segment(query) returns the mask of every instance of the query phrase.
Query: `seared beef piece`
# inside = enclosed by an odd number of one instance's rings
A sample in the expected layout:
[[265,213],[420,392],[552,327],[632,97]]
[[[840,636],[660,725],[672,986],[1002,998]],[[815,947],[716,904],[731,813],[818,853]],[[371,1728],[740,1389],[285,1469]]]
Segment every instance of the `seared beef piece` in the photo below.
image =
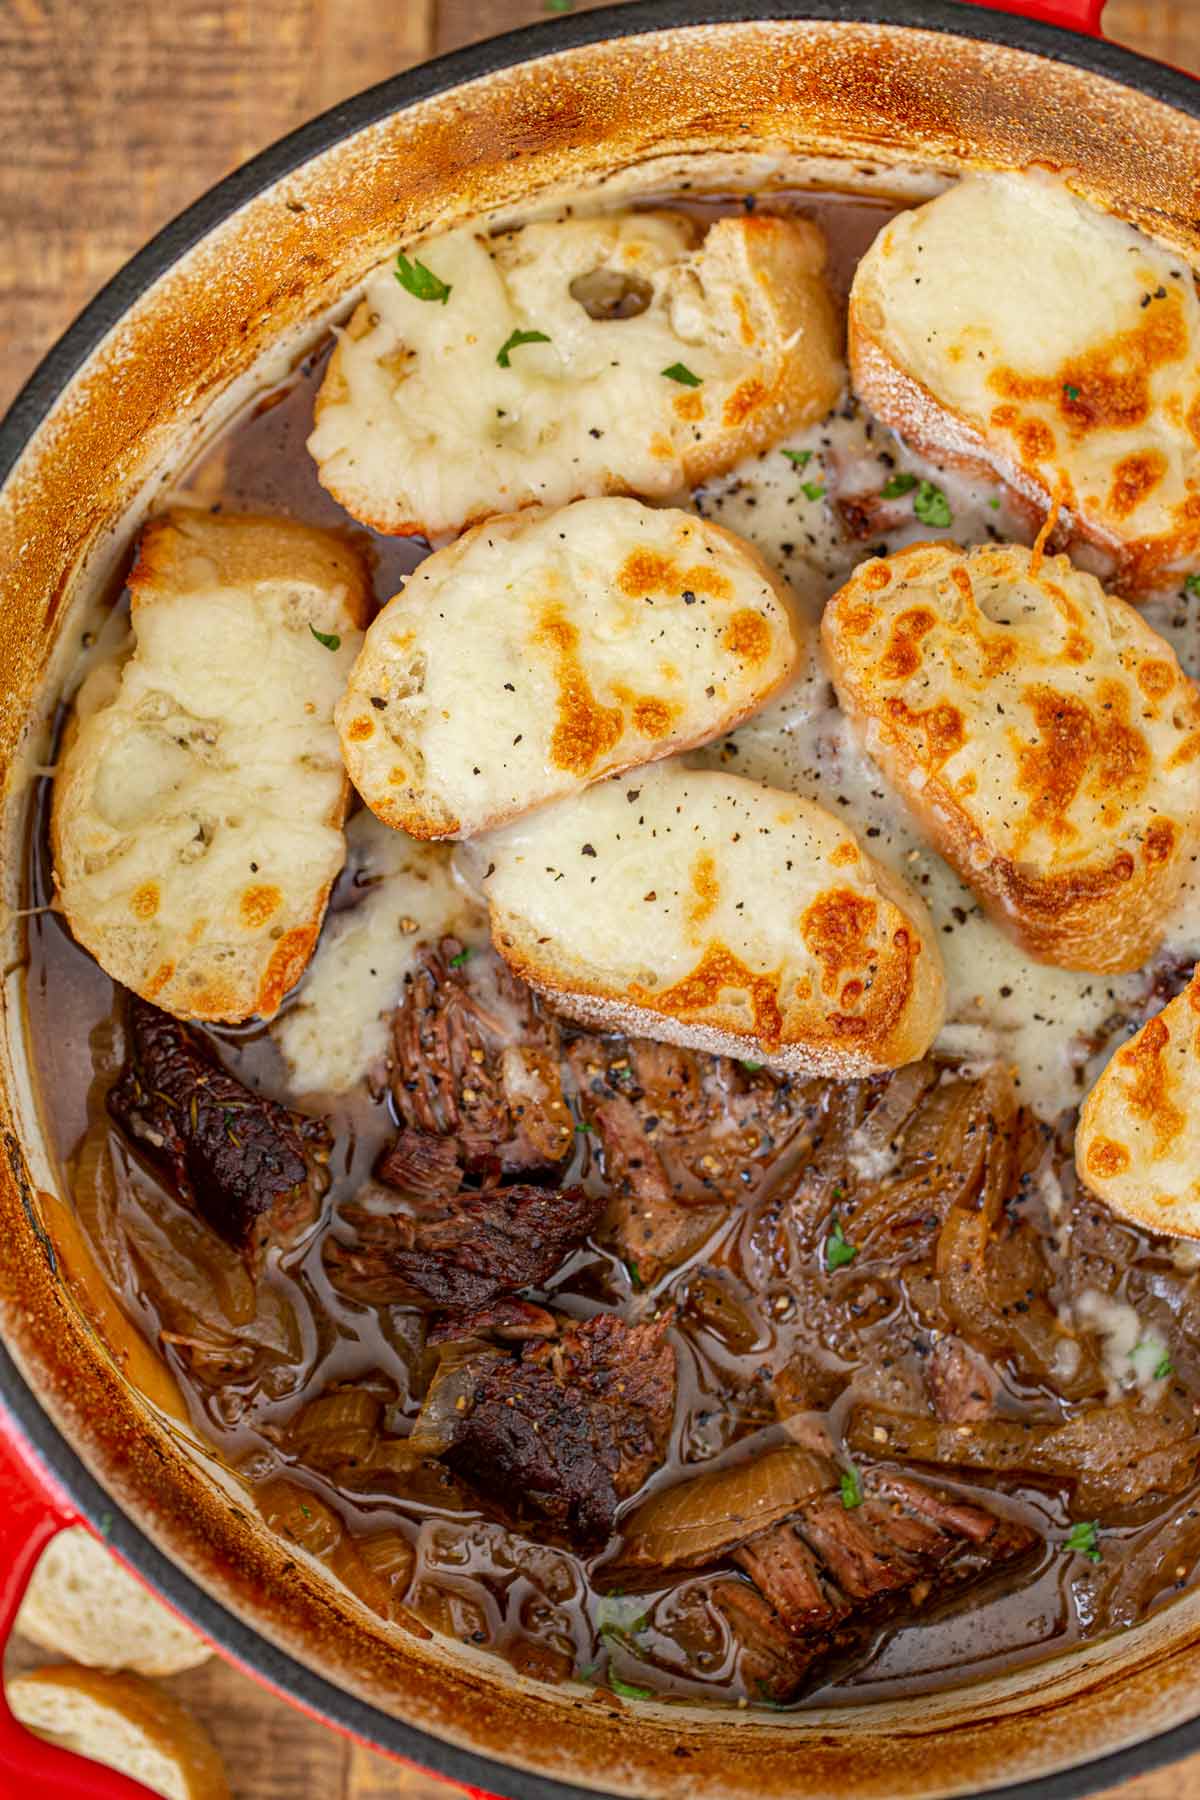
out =
[[474,1309],[487,1306],[500,1296],[546,1282],[593,1227],[604,1210],[604,1197],[577,1186],[561,1189],[518,1185],[460,1194],[435,1213],[374,1212],[360,1206],[343,1208],[341,1216],[356,1230],[357,1242],[352,1248],[330,1238],[324,1248],[325,1263],[335,1286],[352,1298],[372,1304],[402,1304],[443,1309]]
[[375,1172],[379,1180],[396,1189],[422,1195],[449,1196],[457,1192],[462,1182],[462,1169],[459,1162],[458,1146],[455,1140],[405,1128],[378,1160]]
[[153,1166],[165,1174],[179,1200],[244,1257],[251,1274],[257,1275],[269,1246],[289,1247],[316,1219],[329,1181],[326,1165],[332,1141],[326,1121],[303,1116],[249,1090],[220,1064],[208,1042],[189,1026],[131,995],[127,1015],[127,1062],[108,1098],[108,1110]]
[[701,1055],[645,1040],[590,1036],[577,1036],[567,1051],[583,1114],[598,1136],[606,1177],[613,1192],[612,1226],[618,1249],[640,1285],[649,1285],[696,1250],[717,1227],[731,1202],[753,1191],[769,1165],[804,1123],[804,1089],[728,1059]]
[[[902,1477],[876,1470],[864,1475],[862,1503],[847,1509],[837,1492],[816,1497],[795,1517],[739,1547],[733,1558],[752,1582],[758,1606],[732,1581],[716,1583],[712,1595],[741,1645],[742,1675],[749,1685],[775,1700],[795,1699],[815,1666],[860,1653],[881,1621],[902,1602],[916,1609],[1025,1556],[1039,1540],[1032,1529]],[[785,1639],[793,1645],[790,1657],[784,1652]]]
[[521,1343],[555,1336],[558,1330],[558,1319],[545,1308],[525,1299],[513,1297],[503,1297],[484,1306],[470,1310],[440,1314],[431,1323],[425,1342],[430,1348],[474,1338],[486,1338],[508,1343]]
[[991,1367],[981,1355],[957,1337],[942,1337],[935,1345],[926,1365],[926,1383],[932,1403],[939,1419],[952,1423],[972,1422],[988,1417],[992,1413],[998,1379]]
[[421,952],[393,1022],[394,1067],[390,1092],[405,1130],[383,1163],[380,1177],[396,1185],[413,1185],[406,1174],[416,1171],[422,1192],[452,1192],[448,1162],[412,1137],[447,1139],[461,1168],[475,1170],[496,1160],[506,1173],[554,1165],[566,1157],[573,1140],[572,1123],[561,1092],[557,1028],[528,989],[489,951],[466,952],[455,938],[444,937],[437,948]]
[[677,1366],[665,1319],[629,1327],[612,1314],[600,1314],[581,1324],[567,1323],[553,1341],[526,1345],[518,1358],[483,1354],[460,1396],[466,1401],[455,1421],[453,1439],[444,1457],[452,1468],[520,1522],[540,1520],[564,1532],[576,1543],[603,1541],[613,1530],[618,1503],[636,1491],[665,1456],[674,1410]]

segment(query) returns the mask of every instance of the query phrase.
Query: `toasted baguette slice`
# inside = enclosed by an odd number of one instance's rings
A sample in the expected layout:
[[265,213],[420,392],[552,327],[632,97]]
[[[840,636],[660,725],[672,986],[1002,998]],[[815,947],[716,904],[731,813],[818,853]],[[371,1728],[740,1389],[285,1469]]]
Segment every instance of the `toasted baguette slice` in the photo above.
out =
[[941,961],[924,907],[897,878],[865,853],[842,822],[812,802],[717,771],[690,771],[672,762],[591,788],[480,841],[494,944],[516,972],[574,1018],[694,1048],[766,1061],[777,1069],[846,1078],[895,1067],[923,1055],[942,1023],[944,999]]
[[72,932],[114,979],[182,1018],[232,1021],[273,1014],[309,959],[344,848],[341,828],[349,792],[331,716],[361,640],[369,592],[361,561],[338,537],[291,521],[179,511],[147,526],[130,581],[135,648],[123,665],[99,667],[80,689],[55,783],[51,826],[55,876]]
[[[491,237],[467,229],[420,245],[411,256],[450,290],[443,303],[417,297],[402,285],[392,262],[379,268],[336,348],[318,396],[310,447],[322,482],[350,513],[387,534],[451,534],[490,514],[612,492],[667,497],[827,413],[842,387],[841,333],[823,277],[825,241],[817,226],[766,215],[722,220],[707,230],[684,215],[648,211],[532,224]],[[512,342],[516,333],[540,334],[536,341]]]
[[169,1676],[199,1665],[210,1655],[209,1647],[189,1626],[175,1616],[82,1525],[59,1532],[44,1552],[24,1595],[15,1629],[41,1648],[86,1665],[133,1671],[146,1676]]
[[894,783],[932,842],[977,894],[991,916],[1037,960],[1068,968],[1109,972],[1139,967],[1161,942],[1164,920],[1196,848],[1200,811],[1200,699],[1168,645],[1136,612],[1062,557],[1042,561],[1022,546],[996,546],[965,552],[950,544],[923,544],[861,566],[827,606],[821,628],[839,698],[870,754]]
[[136,1675],[101,1672],[65,1664],[47,1667],[16,1677],[5,1685],[11,1711],[28,1729],[62,1747],[116,1769],[171,1800],[229,1800],[230,1791],[218,1752],[195,1718],[169,1694]]
[[1076,1166],[1081,1181],[1106,1204],[1141,1227],[1154,1232],[1200,1238],[1200,978],[1194,975],[1188,987],[1114,1053],[1084,1103],[1076,1135]]
[[685,512],[652,509],[633,499],[608,497],[488,521],[425,561],[372,623],[335,717],[350,778],[381,821],[421,838],[470,837],[610,774],[696,745],[733,728],[794,674],[799,658],[798,630],[787,591],[748,544],[720,528]]
[[1200,547],[1200,309],[1190,268],[1180,258],[1124,223],[1091,207],[1051,176],[1029,173],[972,176],[885,226],[858,267],[850,298],[850,358],[854,387],[875,413],[922,453],[997,474],[1043,513],[1057,496],[1073,531],[1117,556],[1121,586],[1136,590],[1195,560]]

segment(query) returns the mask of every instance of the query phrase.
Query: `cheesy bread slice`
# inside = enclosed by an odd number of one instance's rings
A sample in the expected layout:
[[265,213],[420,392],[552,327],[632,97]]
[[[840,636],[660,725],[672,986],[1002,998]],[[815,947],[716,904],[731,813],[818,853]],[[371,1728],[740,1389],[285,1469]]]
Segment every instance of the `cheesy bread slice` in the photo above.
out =
[[1067,527],[1115,556],[1119,586],[1134,592],[1195,564],[1200,551],[1200,310],[1191,268],[1175,253],[1079,198],[1058,178],[1034,173],[973,175],[885,226],[857,268],[850,300],[850,360],[854,387],[875,413],[922,453],[999,475],[1042,514],[1058,502]]
[[666,763],[589,789],[482,839],[478,847],[494,945],[514,970],[572,1018],[705,1051],[764,1061],[777,1069],[846,1078],[891,1068],[924,1055],[942,1022],[944,982],[935,938],[923,906],[898,878],[867,855],[843,822],[810,801],[733,776]]
[[1133,608],[1062,557],[1043,559],[1023,546],[990,546],[966,552],[948,543],[926,543],[861,565],[827,606],[821,629],[837,692],[866,749],[898,790],[933,844],[974,890],[992,917],[1036,959],[1068,968],[1109,972],[1137,968],[1156,950],[1200,831],[1200,699],[1169,646]]
[[337,536],[287,520],[179,510],[147,525],[129,582],[134,645],[124,662],[97,667],[80,688],[55,780],[51,821],[55,879],[72,933],[114,980],[181,1018],[229,1021],[272,1015],[305,968],[317,937],[330,888],[344,860],[343,822],[349,791],[333,724],[333,709],[361,640],[370,593],[361,561]]
[[840,327],[823,276],[826,242],[812,222],[768,216],[723,219],[706,230],[688,216],[666,212],[625,213],[531,224],[494,235],[466,229],[431,240],[379,269],[339,341],[320,390],[309,445],[323,484],[353,515],[384,533],[433,536],[451,533],[494,513],[608,493],[669,497],[826,414],[844,380]]
[[347,768],[356,787],[380,820],[420,838],[469,837],[610,774],[707,741],[733,728],[793,675],[799,659],[798,629],[787,590],[746,542],[695,515],[612,496],[492,519],[425,560],[374,620],[335,714]]
[[1081,1181],[1106,1204],[1141,1227],[1154,1232],[1200,1238],[1200,979],[1194,976],[1187,987],[1113,1054],[1084,1103],[1076,1135],[1076,1166]]

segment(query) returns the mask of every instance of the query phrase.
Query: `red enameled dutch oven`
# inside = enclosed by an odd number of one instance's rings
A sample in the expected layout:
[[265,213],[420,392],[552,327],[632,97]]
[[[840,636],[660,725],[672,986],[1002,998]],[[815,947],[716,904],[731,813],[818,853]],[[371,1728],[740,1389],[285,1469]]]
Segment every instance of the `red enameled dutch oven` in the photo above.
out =
[[[299,130],[224,182],[163,231],[101,293],[44,360],[0,429],[0,570],[0,760],[5,768],[6,920],[14,906],[29,785],[21,769],[54,704],[55,654],[77,594],[125,551],[145,492],[219,415],[269,344],[307,332],[399,237],[601,180],[630,192],[754,152],[778,158],[838,157],[884,169],[912,162],[944,172],[1039,162],[1070,169],[1081,190],[1172,242],[1200,266],[1200,83],[1100,40],[1101,0],[995,0],[990,10],[946,0],[816,0],[794,6],[738,0],[652,0],[647,4],[575,15],[473,47],[388,81]],[[1052,1661],[920,1700],[798,1716],[600,1704],[529,1682],[477,1652],[390,1632],[264,1532],[238,1492],[218,1479],[187,1433],[170,1375],[114,1307],[74,1223],[37,1117],[26,1057],[16,920],[10,920],[0,1033],[0,1420],[0,1643],[40,1548],[66,1523],[87,1520],[141,1577],[241,1667],[331,1726],[487,1794],[561,1800],[584,1793],[729,1800],[916,1800],[987,1791],[1030,1800],[1067,1800],[1200,1748],[1200,1603],[1186,1597],[1140,1628]],[[28,1736],[0,1706],[2,1794],[133,1800],[144,1788]]]

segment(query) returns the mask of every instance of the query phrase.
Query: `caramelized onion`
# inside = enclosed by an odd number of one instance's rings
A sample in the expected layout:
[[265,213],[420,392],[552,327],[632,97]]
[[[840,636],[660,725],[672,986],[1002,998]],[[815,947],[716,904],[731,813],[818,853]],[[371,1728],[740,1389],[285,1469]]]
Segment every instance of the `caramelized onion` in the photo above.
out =
[[1100,1518],[1143,1500],[1150,1492],[1177,1493],[1192,1479],[1199,1448],[1192,1425],[1184,1415],[1164,1418],[1127,1400],[1115,1405],[1090,1407],[1062,1424],[993,1419],[970,1424],[944,1424],[932,1418],[911,1417],[868,1407],[855,1410],[847,1429],[846,1442],[853,1451],[951,1466],[984,1469],[1017,1477],[1043,1477],[1068,1483],[1072,1486],[1071,1512],[1083,1518]]
[[569,293],[584,309],[590,318],[597,321],[620,320],[637,316],[645,312],[651,304],[653,293],[651,282],[636,274],[611,268],[599,267],[575,277],[569,285]]
[[726,1551],[787,1518],[811,1499],[832,1487],[833,1465],[794,1445],[771,1449],[758,1458],[685,1481],[651,1497],[629,1520],[618,1562],[622,1568],[686,1569],[718,1560]]

